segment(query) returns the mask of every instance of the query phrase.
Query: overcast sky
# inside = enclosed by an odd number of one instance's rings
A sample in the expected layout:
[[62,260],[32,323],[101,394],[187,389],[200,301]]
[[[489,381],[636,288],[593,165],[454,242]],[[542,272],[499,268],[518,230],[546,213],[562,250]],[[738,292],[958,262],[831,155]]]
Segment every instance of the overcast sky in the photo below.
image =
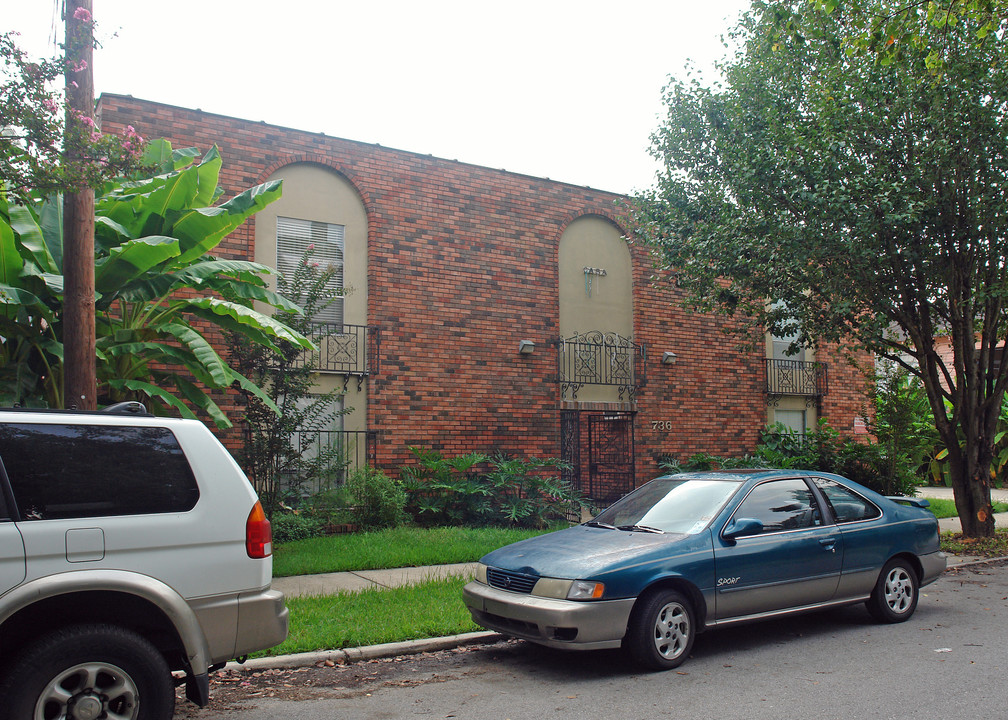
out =
[[[712,77],[712,64],[726,53],[721,38],[750,4],[745,0],[554,0],[464,1],[303,0],[94,0],[96,35],[103,46],[95,54],[95,93],[115,93],[280,125],[619,192],[644,189],[653,183],[655,164],[647,153],[650,134],[660,122],[662,89],[670,75],[682,76],[690,60]],[[63,38],[58,0],[6,0],[0,30],[21,32],[20,46],[38,56],[54,54],[53,38]]]

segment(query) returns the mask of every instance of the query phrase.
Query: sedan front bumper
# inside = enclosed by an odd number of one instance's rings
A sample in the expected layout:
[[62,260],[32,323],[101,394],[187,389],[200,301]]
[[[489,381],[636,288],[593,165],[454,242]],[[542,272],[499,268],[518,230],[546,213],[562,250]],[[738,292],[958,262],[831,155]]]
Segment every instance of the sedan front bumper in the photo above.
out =
[[547,598],[498,589],[473,580],[463,588],[463,599],[476,623],[488,629],[551,647],[588,650],[619,647],[626,632],[628,620],[635,601],[633,598],[607,601],[576,601]]

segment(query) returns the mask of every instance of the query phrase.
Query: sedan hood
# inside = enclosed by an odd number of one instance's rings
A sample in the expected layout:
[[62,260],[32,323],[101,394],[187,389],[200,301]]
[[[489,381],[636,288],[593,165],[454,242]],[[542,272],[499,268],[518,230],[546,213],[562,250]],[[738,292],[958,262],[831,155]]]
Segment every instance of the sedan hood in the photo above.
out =
[[524,540],[499,549],[484,556],[480,562],[490,566],[530,575],[569,579],[586,578],[633,564],[643,556],[662,548],[668,553],[668,546],[691,536],[680,534],[660,534],[581,526],[571,528]]

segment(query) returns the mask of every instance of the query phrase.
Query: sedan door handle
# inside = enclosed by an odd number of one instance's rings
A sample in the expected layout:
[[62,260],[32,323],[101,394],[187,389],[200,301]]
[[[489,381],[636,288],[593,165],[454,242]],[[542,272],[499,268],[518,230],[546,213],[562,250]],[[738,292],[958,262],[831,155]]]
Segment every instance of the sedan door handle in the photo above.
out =
[[825,549],[835,553],[837,538],[826,538],[819,540],[820,545]]

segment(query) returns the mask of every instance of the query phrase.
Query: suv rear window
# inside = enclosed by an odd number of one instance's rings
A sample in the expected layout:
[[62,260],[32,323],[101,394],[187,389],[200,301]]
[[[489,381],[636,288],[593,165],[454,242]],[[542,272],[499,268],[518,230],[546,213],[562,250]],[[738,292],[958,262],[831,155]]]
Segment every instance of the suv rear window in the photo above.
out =
[[125,426],[1,423],[0,428],[0,457],[12,488],[20,520],[29,520],[181,512],[192,510],[199,496],[199,490],[188,462],[172,432],[166,428]]

